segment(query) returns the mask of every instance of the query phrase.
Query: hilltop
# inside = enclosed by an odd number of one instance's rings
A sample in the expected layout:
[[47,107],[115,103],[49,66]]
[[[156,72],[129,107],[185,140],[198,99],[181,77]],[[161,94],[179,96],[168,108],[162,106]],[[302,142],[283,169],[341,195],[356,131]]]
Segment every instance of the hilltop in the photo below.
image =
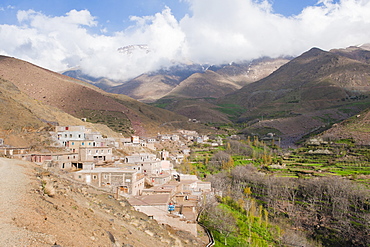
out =
[[[0,96],[3,102],[1,112],[2,121],[0,126],[2,130],[10,132],[19,131],[29,128],[33,131],[55,125],[88,125],[92,123],[99,123],[100,132],[114,136],[113,131],[127,135],[135,134],[145,136],[177,128],[195,127],[199,129],[204,127],[190,124],[187,118],[165,110],[153,107],[137,101],[127,96],[107,93],[93,85],[47,70],[24,61],[1,55],[0,60],[0,91]],[[90,123],[82,123],[81,118],[85,119]]]
[[[235,104],[246,110],[238,116],[238,121],[249,123],[251,132],[263,128],[275,129],[288,139],[293,139],[297,140],[303,136],[322,129],[328,128],[332,124],[348,118],[369,107],[370,103],[369,95],[370,89],[370,65],[361,59],[370,55],[370,51],[359,48],[347,52],[347,56],[340,55],[335,52],[327,52],[314,47],[281,67],[269,76],[257,82],[245,86],[238,91],[227,96],[218,102],[225,104]],[[349,58],[355,51],[358,55],[357,59]],[[259,119],[258,123],[253,123],[254,119]]]
[[[282,65],[290,60],[286,58],[279,58],[275,59],[267,58],[262,58],[253,61],[237,63],[224,64],[215,66],[196,64],[181,64],[143,74],[133,79],[126,81],[116,81],[105,78],[93,78],[85,74],[80,69],[73,69],[62,72],[63,74],[82,80],[98,87],[108,92],[127,95],[142,102],[151,103],[163,97],[170,97],[173,95],[181,95],[184,97],[196,98],[201,97],[208,97],[207,95],[219,96],[236,90],[247,84],[263,78],[270,74]],[[188,90],[188,86],[195,86],[197,90]],[[218,93],[211,93],[216,90]],[[224,88],[229,90],[223,91]],[[203,83],[206,82],[206,87]],[[192,94],[196,92],[196,95]]]

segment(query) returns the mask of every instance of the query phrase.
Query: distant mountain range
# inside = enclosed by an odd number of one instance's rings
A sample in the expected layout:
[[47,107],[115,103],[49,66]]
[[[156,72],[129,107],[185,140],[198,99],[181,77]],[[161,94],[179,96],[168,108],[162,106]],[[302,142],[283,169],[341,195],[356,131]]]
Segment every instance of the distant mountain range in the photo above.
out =
[[[244,110],[233,116],[238,120],[236,121],[250,124],[249,130],[264,128],[276,129],[276,132],[281,132],[283,136],[297,139],[319,128],[327,128],[332,124],[354,115],[370,106],[370,66],[369,61],[370,51],[357,47],[351,47],[347,49],[333,50],[328,52],[315,48],[308,51],[284,65],[267,77],[263,79],[245,86],[241,89],[218,100],[217,105],[229,107],[234,106]],[[254,122],[259,119],[258,123]]]
[[[73,69],[63,72],[63,74],[92,84],[108,92],[126,95],[143,102],[150,103],[167,96],[176,95],[191,85],[195,87],[200,79],[199,84],[205,83],[208,84],[208,88],[198,88],[202,90],[197,92],[198,96],[211,97],[218,97],[234,91],[251,82],[264,78],[282,65],[290,60],[286,58],[273,59],[269,58],[263,58],[257,60],[241,63],[234,63],[216,66],[196,64],[181,64],[149,73],[143,74],[129,81],[114,81],[107,78],[94,78],[82,73],[80,69]],[[188,96],[189,92],[182,95]],[[220,82],[212,85],[215,81]],[[203,81],[202,77],[206,78]]]
[[[93,78],[82,74],[80,70],[71,70],[63,73],[85,81],[79,80],[44,69],[23,61],[3,56],[0,57],[0,93],[2,120],[0,128],[4,130],[28,128],[37,129],[53,124],[80,123],[80,118],[87,118],[90,122],[103,124],[120,133],[146,135],[170,129],[181,128],[208,128],[203,125],[193,125],[187,119],[194,119],[220,129],[224,123],[233,123],[239,125],[241,133],[263,136],[270,131],[281,138],[282,144],[288,146],[304,137],[324,131],[334,124],[356,115],[364,116],[362,124],[369,125],[368,114],[362,113],[370,108],[370,51],[367,45],[360,47],[352,47],[327,51],[314,48],[293,59],[274,59],[264,58],[252,62],[205,67],[200,65],[180,65],[142,75],[132,80],[123,82],[111,81],[105,78]],[[140,102],[123,94],[134,96]],[[362,136],[359,131],[355,136]],[[361,143],[361,137],[356,138]],[[149,105],[141,102],[150,102]]]

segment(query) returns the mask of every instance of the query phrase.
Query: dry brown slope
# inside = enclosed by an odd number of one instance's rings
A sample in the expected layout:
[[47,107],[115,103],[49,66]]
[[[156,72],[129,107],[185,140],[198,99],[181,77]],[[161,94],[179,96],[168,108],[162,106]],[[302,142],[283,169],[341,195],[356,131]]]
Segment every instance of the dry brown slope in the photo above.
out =
[[370,105],[370,65],[362,61],[359,56],[365,59],[370,54],[367,50],[356,54],[356,60],[332,52],[328,52],[313,48],[281,67],[269,76],[259,81],[250,84],[235,93],[227,95],[220,103],[229,104],[238,104],[246,110],[238,119],[253,124],[257,118],[259,123],[251,127],[266,127],[278,129],[286,139],[297,139],[320,129],[327,128],[330,124],[341,121],[356,114]]
[[159,74],[157,75],[153,75],[143,74],[128,82],[121,85],[110,88],[108,92],[127,95],[138,100],[142,102],[146,102],[148,103],[153,102],[164,96],[172,90],[179,82],[179,77],[172,75],[163,75]]
[[[176,234],[182,234],[164,226],[159,225],[153,220],[148,219],[146,215],[132,210],[126,203],[125,199],[116,200],[110,194],[48,173],[31,163],[0,158],[0,170],[5,169],[3,173],[4,182],[0,184],[2,193],[1,202],[1,209],[9,214],[0,214],[0,224],[7,227],[1,229],[0,246],[52,246],[56,244],[63,246],[123,246],[150,247],[154,245],[159,247],[176,246],[205,246],[202,242],[190,236],[182,237]],[[44,181],[53,186],[54,191],[45,195],[42,185]],[[3,190],[11,185],[11,190]],[[18,181],[19,177],[23,179]]]
[[0,138],[3,138],[6,145],[9,145],[19,147],[41,146],[48,142],[48,131],[53,129],[53,125],[84,125],[103,134],[111,136],[116,136],[117,134],[104,125],[87,123],[80,120],[58,109],[58,108],[46,105],[41,102],[31,98],[26,94],[21,91],[12,83],[6,80],[0,79]]
[[326,131],[322,134],[322,137],[332,139],[330,140],[349,139],[353,139],[357,144],[364,145],[370,145],[370,107],[368,109],[340,123],[336,124],[330,129]]
[[[48,105],[55,107],[76,117],[80,118],[84,116],[86,110],[94,111],[98,114],[102,111],[115,113],[118,117],[128,119],[136,133],[140,135],[145,135],[146,131],[157,132],[159,127],[163,122],[170,121],[186,121],[187,119],[171,113],[167,111],[148,106],[128,98],[122,98],[118,101],[113,95],[106,93],[99,89],[86,83],[47,70],[17,59],[1,56],[0,59],[0,77],[4,80],[10,81],[21,91],[33,99]],[[140,107],[145,108],[149,108],[158,118],[151,118],[139,111]],[[149,123],[153,126],[157,126],[157,129],[153,130],[150,126],[144,126]],[[138,106],[135,106],[136,102]]]
[[232,81],[226,79],[222,76],[215,72],[208,70],[203,73],[197,73],[192,75],[188,78],[183,81],[169,93],[165,97],[172,97],[199,98],[204,98],[209,97],[218,98],[227,94],[235,91],[242,87]]

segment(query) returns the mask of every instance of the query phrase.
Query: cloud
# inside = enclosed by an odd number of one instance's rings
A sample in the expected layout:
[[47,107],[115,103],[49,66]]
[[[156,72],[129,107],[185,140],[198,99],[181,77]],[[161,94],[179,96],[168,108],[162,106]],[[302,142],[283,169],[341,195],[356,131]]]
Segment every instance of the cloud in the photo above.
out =
[[[295,56],[315,46],[325,50],[370,42],[370,0],[343,0],[338,3],[330,0],[319,0],[316,5],[306,7],[299,15],[287,17],[275,13],[269,1],[235,0],[215,0],[211,1],[197,0],[187,0],[191,13],[180,20],[176,20],[168,6],[161,12],[151,16],[132,16],[130,20],[133,25],[126,29],[109,35],[106,30],[88,10],[72,10],[62,16],[49,16],[33,10],[21,11],[17,13],[19,25],[0,25],[0,53],[17,57],[56,71],[78,66],[86,73],[92,76],[123,80],[134,77],[142,73],[185,61],[214,64],[253,59],[265,56],[275,57],[287,55]],[[137,44],[146,44],[150,52],[135,48],[128,54],[117,52],[118,48]]]
[[228,1],[214,0],[211,5],[199,0],[188,0],[192,7],[193,15],[181,19],[181,26],[186,34],[191,58],[202,62],[217,63],[254,58],[264,56],[297,55],[314,46],[324,49],[328,49],[370,42],[370,31],[368,27],[370,19],[370,15],[366,14],[370,12],[370,1],[354,0],[342,0],[340,4],[332,1],[319,1],[316,5],[305,8],[299,15],[287,17],[274,13],[271,5],[266,1],[258,2],[239,0]]

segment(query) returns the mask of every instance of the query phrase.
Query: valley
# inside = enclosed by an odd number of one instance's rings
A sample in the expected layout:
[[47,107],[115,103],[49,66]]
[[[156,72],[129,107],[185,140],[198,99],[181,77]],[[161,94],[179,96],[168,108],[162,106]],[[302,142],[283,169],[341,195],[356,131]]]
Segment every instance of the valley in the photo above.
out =
[[[18,188],[25,199],[20,206],[21,213],[6,221],[6,227],[22,235],[21,245],[32,242],[33,246],[152,246],[206,246],[209,240],[203,227],[209,230],[216,241],[215,246],[370,246],[370,220],[370,96],[370,51],[365,47],[350,47],[346,49],[324,51],[315,47],[295,58],[262,59],[252,62],[204,67],[196,65],[166,69],[142,75],[128,82],[104,82],[105,78],[89,78],[77,71],[73,74],[83,81],[53,72],[24,61],[4,56],[0,56],[0,134],[1,168],[11,172],[9,165],[20,168],[15,172],[26,174],[30,189]],[[2,243],[11,241],[12,236],[3,235]],[[58,231],[56,226],[63,226],[64,231]],[[73,232],[79,232],[82,237],[78,238]],[[9,175],[9,181],[15,176]]]

